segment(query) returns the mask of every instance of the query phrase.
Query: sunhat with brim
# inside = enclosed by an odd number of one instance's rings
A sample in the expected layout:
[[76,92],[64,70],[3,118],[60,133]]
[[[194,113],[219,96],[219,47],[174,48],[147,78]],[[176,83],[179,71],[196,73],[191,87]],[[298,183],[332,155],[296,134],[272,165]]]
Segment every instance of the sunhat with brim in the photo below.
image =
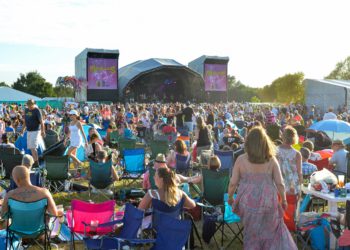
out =
[[160,163],[166,163],[166,159],[164,154],[158,154],[155,160],[155,162]]
[[73,115],[78,116],[78,112],[75,110],[71,110],[69,113],[69,115]]
[[332,145],[344,146],[343,147],[346,145],[342,142],[344,141],[339,140],[335,140],[332,142]]

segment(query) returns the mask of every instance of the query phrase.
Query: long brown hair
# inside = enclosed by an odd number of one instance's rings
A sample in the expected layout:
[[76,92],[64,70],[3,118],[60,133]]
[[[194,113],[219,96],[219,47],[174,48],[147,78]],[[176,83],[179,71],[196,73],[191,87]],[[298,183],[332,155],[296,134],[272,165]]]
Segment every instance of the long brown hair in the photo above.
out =
[[177,153],[184,154],[187,149],[185,142],[182,140],[179,139],[175,141],[175,149]]
[[164,190],[165,198],[164,202],[168,205],[171,206],[175,206],[178,204],[179,198],[177,194],[177,192],[178,188],[176,184],[175,173],[171,170],[168,168],[159,168],[158,167],[157,172],[159,178],[162,178],[163,182],[163,186]]
[[251,163],[262,164],[269,161],[271,158],[275,156],[276,152],[275,146],[268,136],[263,128],[259,126],[255,127],[253,127],[250,131],[247,137],[245,144],[245,151],[248,155],[248,159]]

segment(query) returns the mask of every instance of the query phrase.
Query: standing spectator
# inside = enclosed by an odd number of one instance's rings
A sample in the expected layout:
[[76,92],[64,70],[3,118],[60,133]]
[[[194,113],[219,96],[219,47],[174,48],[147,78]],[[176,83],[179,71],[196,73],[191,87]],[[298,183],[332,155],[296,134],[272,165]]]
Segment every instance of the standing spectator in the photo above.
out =
[[316,165],[313,164],[308,162],[309,156],[310,158],[311,153],[309,149],[305,147],[302,147],[300,150],[300,151],[302,158],[302,170],[303,176],[309,176],[314,172],[318,170],[316,166]]
[[22,132],[22,134],[25,128],[27,131],[27,148],[30,149],[32,155],[36,165],[37,162],[38,164],[38,155],[37,151],[38,145],[40,138],[40,133],[43,138],[44,138],[46,134],[45,133],[45,129],[44,124],[41,113],[37,106],[35,104],[35,100],[31,99],[27,101],[27,107],[29,107],[25,109],[25,114],[23,127]]
[[298,135],[296,130],[292,126],[287,126],[283,132],[282,139],[283,143],[278,147],[277,156],[284,181],[286,189],[287,194],[291,195],[295,195],[300,196],[300,186],[302,183],[301,155],[301,154],[291,146],[296,144],[298,140]]
[[[287,210],[287,203],[284,183],[278,163],[275,157],[275,147],[267,135],[262,127],[254,127],[249,133],[245,145],[245,154],[239,156],[234,166],[228,192],[229,197],[228,201],[231,205],[234,201],[233,210],[241,217],[244,228],[244,249],[280,249],[297,250],[296,245],[283,220],[283,209]],[[238,186],[238,193],[235,199],[232,198]],[[282,201],[281,205],[279,204],[278,193]]]
[[186,106],[182,111],[183,116],[184,114],[184,126],[186,126],[188,128],[189,132],[193,132],[193,124],[192,117],[194,114],[194,112],[190,105],[190,102],[188,102],[187,101]]
[[328,112],[324,114],[323,119],[324,120],[337,119],[337,115],[333,112],[333,108],[331,107],[329,107]]

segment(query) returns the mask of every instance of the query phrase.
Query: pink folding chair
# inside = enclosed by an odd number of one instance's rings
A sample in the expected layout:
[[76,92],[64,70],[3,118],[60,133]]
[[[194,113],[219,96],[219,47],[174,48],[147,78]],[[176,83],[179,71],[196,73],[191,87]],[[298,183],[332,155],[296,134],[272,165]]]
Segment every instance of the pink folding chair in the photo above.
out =
[[[113,232],[115,223],[110,223],[114,221],[115,201],[113,200],[108,201],[101,203],[96,204],[77,200],[72,200],[71,205],[71,211],[67,211],[67,224],[70,229],[71,233],[71,242],[73,250],[74,248],[74,239],[76,234],[80,234],[86,237],[93,235],[105,235],[109,233]],[[91,226],[92,221],[98,222],[98,226],[96,228]]]

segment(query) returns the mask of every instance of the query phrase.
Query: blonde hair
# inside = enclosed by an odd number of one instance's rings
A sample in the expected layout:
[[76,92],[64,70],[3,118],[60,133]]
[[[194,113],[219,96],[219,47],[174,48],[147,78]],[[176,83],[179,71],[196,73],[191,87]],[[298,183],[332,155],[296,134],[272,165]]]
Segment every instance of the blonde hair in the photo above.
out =
[[291,145],[298,143],[298,134],[296,130],[291,126],[286,126],[283,133],[282,138],[283,142],[286,144]]
[[206,125],[204,119],[200,116],[198,116],[196,121],[198,129],[202,129],[206,127]]
[[173,171],[168,168],[159,168],[158,167],[157,172],[159,178],[162,178],[163,182],[164,194],[165,198],[164,202],[168,205],[171,206],[175,206],[179,203],[178,188],[176,184],[175,175]]
[[263,128],[259,126],[256,126],[251,129],[247,137],[245,144],[245,152],[247,153],[249,162],[254,163],[260,164],[268,162],[270,159],[276,155],[276,149],[274,144],[268,136]]

